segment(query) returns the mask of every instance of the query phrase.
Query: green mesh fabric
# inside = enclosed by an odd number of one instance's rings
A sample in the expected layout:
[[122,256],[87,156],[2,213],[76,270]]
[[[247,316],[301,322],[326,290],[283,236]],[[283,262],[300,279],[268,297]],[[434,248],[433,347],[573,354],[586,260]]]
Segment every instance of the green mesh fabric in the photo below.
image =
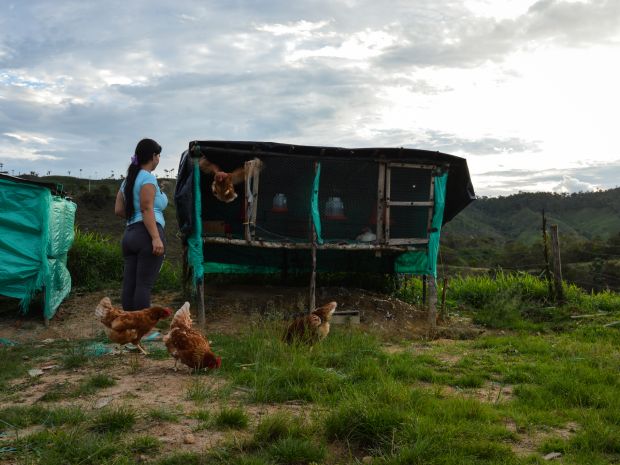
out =
[[323,241],[321,233],[321,224],[319,208],[319,187],[320,179],[321,165],[322,164],[318,163],[313,183],[313,187],[311,201],[311,210],[312,218],[317,238],[317,244],[323,244]]
[[51,319],[61,302],[71,290],[71,277],[66,267],[67,254],[74,240],[74,223],[76,204],[61,197],[53,196],[48,188],[41,186],[0,179],[0,294],[20,299],[22,312],[27,312],[32,298],[36,292],[45,290],[44,309],[44,316]]
[[193,159],[194,163],[193,169],[194,215],[194,227],[192,233],[188,239],[188,263],[192,273],[192,288],[195,289],[196,282],[203,278],[204,273],[203,258],[202,225],[201,217],[202,207],[200,184],[200,171],[197,159]]
[[434,213],[431,222],[431,228],[432,232],[429,235],[429,243],[426,251],[422,251],[408,252],[401,255],[396,259],[393,270],[397,273],[423,275],[432,275],[436,277],[437,273],[437,259],[439,247],[441,229],[445,204],[446,190],[448,173],[435,177],[434,194]]

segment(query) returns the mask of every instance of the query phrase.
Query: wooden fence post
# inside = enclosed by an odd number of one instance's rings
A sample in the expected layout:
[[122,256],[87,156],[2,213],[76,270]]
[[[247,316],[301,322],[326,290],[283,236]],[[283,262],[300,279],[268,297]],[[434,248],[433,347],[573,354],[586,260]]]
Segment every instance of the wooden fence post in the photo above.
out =
[[551,273],[549,263],[548,239],[547,234],[547,229],[545,211],[543,208],[542,213],[542,226],[543,250],[544,254],[545,266],[544,272],[548,287],[548,295],[550,300],[554,299],[553,292],[553,287],[551,277]]
[[554,258],[554,268],[555,290],[557,303],[561,305],[565,303],[565,299],[563,293],[562,280],[561,263],[560,248],[558,230],[558,225],[551,225],[552,246],[552,250]]

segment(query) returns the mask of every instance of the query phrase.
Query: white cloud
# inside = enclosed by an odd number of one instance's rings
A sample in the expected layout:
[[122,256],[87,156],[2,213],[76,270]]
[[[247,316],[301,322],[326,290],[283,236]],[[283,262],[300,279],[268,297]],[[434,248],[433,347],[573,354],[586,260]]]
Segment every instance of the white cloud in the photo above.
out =
[[600,187],[590,183],[581,181],[579,179],[565,175],[560,183],[553,187],[553,192],[564,193],[571,193],[576,192],[591,191],[595,190],[600,189]]
[[[620,142],[614,136],[620,97],[617,90],[620,74],[615,58],[620,51],[620,2],[607,0],[573,2],[554,0],[368,0],[289,2],[283,0],[216,2],[149,0],[96,2],[34,0],[14,3],[0,18],[0,161],[24,172],[44,167],[62,173],[79,164],[86,173],[124,172],[136,142],[143,137],[155,137],[163,146],[162,168],[176,168],[179,154],[195,139],[269,140],[320,145],[403,146],[439,150],[467,157],[477,193],[486,194],[527,188],[551,190],[565,184],[563,174],[592,186],[615,187],[617,178],[597,168],[620,159]],[[550,175],[521,177],[489,174],[499,172],[519,172],[525,168]]]

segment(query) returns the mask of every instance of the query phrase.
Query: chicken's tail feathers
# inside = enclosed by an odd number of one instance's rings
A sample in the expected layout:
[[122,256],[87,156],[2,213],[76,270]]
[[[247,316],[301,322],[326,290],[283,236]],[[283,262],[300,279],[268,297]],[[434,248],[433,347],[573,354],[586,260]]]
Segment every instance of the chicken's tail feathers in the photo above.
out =
[[185,325],[183,326],[192,327],[192,322],[190,310],[190,302],[185,302],[181,308],[176,312],[171,322],[171,329],[172,327]]
[[95,310],[95,316],[100,319],[104,318],[108,312],[110,310],[113,308],[109,297],[104,297],[99,303]]

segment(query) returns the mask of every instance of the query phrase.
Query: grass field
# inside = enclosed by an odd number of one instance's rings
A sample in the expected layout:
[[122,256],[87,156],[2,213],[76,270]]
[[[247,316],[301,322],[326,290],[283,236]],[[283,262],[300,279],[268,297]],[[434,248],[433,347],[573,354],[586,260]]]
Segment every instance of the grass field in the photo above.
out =
[[[241,334],[208,334],[223,361],[221,370],[203,374],[173,373],[171,361],[160,344],[151,344],[148,358],[130,353],[97,357],[88,350],[93,340],[56,341],[46,344],[36,342],[0,348],[0,463],[39,464],[308,464],[312,463],[439,464],[546,464],[545,454],[561,454],[556,461],[566,464],[603,464],[620,462],[620,327],[603,325],[620,319],[616,296],[600,297],[611,307],[591,318],[570,318],[580,312],[575,306],[558,311],[549,318],[523,319],[530,309],[512,292],[507,313],[498,308],[494,318],[489,318],[490,306],[500,304],[497,297],[478,303],[482,320],[502,329],[490,330],[474,340],[406,340],[401,343],[386,342],[381,334],[334,326],[328,338],[311,350],[303,345],[290,347],[280,342],[281,324],[268,321],[256,323]],[[481,282],[468,284],[469,298],[455,285],[453,297],[458,297],[463,313],[463,302],[488,293]],[[56,365],[37,378],[28,376],[27,369]],[[521,282],[521,289],[532,293],[533,283]],[[594,309],[583,302],[581,314]],[[515,314],[521,306],[528,311]]]

